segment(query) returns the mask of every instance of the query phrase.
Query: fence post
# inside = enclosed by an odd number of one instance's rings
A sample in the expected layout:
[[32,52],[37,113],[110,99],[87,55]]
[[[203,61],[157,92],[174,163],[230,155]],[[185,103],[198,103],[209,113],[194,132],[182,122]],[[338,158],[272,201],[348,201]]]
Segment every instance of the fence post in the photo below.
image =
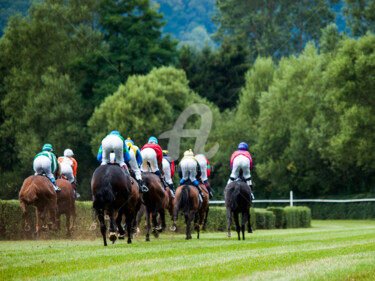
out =
[[291,189],[290,194],[290,206],[293,206],[293,192]]

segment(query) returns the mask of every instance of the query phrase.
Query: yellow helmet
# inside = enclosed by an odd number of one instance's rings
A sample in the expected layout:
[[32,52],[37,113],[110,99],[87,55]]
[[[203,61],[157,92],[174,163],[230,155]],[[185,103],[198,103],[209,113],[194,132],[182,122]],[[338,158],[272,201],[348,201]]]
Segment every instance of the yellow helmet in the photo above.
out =
[[184,156],[194,156],[194,154],[192,150],[190,148],[189,150],[184,152]]
[[168,154],[168,150],[162,150],[163,156],[167,156]]

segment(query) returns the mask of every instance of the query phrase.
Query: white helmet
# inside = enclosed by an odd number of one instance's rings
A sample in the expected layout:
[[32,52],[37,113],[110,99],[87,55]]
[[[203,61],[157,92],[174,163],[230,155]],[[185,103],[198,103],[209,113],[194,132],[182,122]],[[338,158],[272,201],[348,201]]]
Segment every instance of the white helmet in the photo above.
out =
[[184,156],[188,156],[186,157],[190,156],[194,156],[194,154],[190,148],[189,150],[184,152]]
[[64,156],[66,157],[70,157],[74,156],[73,151],[70,149],[65,149],[64,152]]

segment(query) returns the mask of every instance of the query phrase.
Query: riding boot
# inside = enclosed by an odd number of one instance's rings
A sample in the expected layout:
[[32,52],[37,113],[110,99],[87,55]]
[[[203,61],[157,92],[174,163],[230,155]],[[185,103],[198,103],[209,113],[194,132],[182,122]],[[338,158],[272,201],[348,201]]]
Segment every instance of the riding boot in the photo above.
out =
[[76,189],[77,185],[75,182],[73,182],[71,183],[74,190],[75,197],[76,199],[80,198],[80,194],[78,193]]
[[246,182],[249,187],[250,193],[252,200],[256,199],[255,198],[255,197],[252,190],[252,182],[250,178],[245,180],[247,181]]
[[199,185],[199,182],[196,180],[193,181],[194,186],[196,186],[200,195],[202,199],[205,197]]
[[50,178],[51,181],[53,185],[54,189],[56,192],[57,193],[61,192],[61,188],[56,185],[56,182],[54,178]]
[[173,198],[175,198],[174,191],[174,187],[173,182],[172,184],[168,184],[172,197]]
[[204,183],[205,187],[206,187],[209,194],[209,199],[212,199],[213,197],[213,193],[212,193],[210,185],[208,181],[206,180]]

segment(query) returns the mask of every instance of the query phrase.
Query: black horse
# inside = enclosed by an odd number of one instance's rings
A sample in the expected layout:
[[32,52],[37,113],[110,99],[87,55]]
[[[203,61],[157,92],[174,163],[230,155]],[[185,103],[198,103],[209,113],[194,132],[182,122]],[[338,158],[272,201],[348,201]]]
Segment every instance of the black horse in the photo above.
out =
[[[250,195],[250,191],[248,186],[245,182],[241,181],[235,181],[231,183],[226,187],[225,203],[227,211],[228,229],[227,228],[228,234],[227,232],[228,237],[231,237],[230,227],[231,225],[232,213],[234,214],[234,218],[236,225],[236,230],[238,234],[238,240],[240,240],[240,232],[242,231],[243,240],[245,240],[245,225],[248,221],[248,232],[251,233],[252,231],[250,221],[250,213],[249,211],[251,206],[252,200]],[[242,223],[240,229],[239,220],[239,213],[242,213]]]
[[139,208],[139,197],[138,188],[133,188],[132,184],[135,184],[118,165],[100,165],[94,172],[92,177],[91,186],[93,198],[93,207],[95,210],[100,223],[101,232],[104,242],[104,246],[107,246],[106,237],[106,226],[104,220],[104,211],[110,218],[110,223],[109,228],[110,234],[109,238],[114,244],[117,238],[116,235],[116,229],[114,216],[115,212],[120,219],[116,219],[117,228],[121,237],[124,235],[124,231],[121,222],[122,215],[125,215],[126,221],[125,219],[128,235],[127,243],[131,243],[131,228],[137,212]]

